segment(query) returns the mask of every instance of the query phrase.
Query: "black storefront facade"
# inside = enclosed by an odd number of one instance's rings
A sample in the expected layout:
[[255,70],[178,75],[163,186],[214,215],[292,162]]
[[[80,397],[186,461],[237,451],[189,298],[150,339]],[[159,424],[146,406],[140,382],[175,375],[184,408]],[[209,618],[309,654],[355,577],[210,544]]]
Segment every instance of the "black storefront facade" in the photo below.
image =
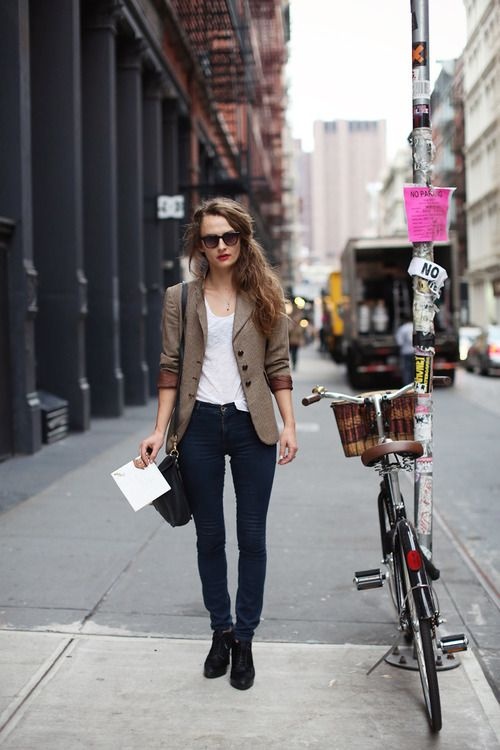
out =
[[[195,181],[205,185],[225,174],[217,155],[199,124],[193,134],[192,106],[162,54],[162,32],[151,4],[134,0],[50,0],[2,0],[0,14],[0,171],[0,460],[19,453],[34,453],[42,447],[42,393],[52,394],[68,403],[69,429],[88,430],[92,416],[121,416],[126,405],[142,405],[156,392],[160,316],[164,288],[182,278],[179,258],[183,220],[157,218],[157,197],[178,195],[193,179],[193,142],[200,156]],[[186,214],[194,192],[184,191]]]

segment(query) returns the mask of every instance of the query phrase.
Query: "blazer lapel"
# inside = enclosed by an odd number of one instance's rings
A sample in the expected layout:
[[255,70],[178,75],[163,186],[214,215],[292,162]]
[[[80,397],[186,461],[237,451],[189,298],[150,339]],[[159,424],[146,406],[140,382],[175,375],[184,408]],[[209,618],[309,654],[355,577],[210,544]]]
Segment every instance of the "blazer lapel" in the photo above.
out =
[[251,316],[253,311],[253,304],[244,292],[240,292],[237,297],[236,301],[235,314],[233,328],[233,341]]
[[208,324],[205,303],[203,292],[202,281],[197,281],[194,285],[194,303],[196,311],[203,333],[205,348],[207,343],[208,331]]

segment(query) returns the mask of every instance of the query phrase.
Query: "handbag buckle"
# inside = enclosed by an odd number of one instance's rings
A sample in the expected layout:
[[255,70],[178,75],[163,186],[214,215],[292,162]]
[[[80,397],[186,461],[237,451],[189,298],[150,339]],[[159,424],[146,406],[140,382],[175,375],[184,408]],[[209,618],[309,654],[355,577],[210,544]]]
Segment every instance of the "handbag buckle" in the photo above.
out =
[[177,435],[173,435],[173,442],[172,447],[169,453],[177,458],[179,457],[179,452],[177,446]]

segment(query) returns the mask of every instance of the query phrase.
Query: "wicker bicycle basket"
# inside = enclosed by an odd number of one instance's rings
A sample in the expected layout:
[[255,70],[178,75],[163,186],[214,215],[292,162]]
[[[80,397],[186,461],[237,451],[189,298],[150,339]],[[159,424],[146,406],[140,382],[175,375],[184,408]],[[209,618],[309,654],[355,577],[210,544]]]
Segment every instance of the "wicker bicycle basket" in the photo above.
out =
[[[370,404],[354,404],[340,401],[331,404],[335,417],[346,457],[360,456],[365,450],[377,444],[379,440],[378,436],[374,406]],[[415,394],[401,396],[393,401],[382,402],[382,411],[386,436],[394,440],[414,440],[414,422]]]

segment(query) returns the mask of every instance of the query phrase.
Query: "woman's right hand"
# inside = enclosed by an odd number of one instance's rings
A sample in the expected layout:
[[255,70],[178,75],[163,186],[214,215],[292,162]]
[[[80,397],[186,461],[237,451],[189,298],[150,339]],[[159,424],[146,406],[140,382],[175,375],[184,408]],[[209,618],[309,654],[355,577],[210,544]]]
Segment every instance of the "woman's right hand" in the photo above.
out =
[[161,431],[156,431],[141,442],[139,448],[140,452],[140,456],[145,467],[149,464],[155,461],[156,458],[165,441],[165,433]]

